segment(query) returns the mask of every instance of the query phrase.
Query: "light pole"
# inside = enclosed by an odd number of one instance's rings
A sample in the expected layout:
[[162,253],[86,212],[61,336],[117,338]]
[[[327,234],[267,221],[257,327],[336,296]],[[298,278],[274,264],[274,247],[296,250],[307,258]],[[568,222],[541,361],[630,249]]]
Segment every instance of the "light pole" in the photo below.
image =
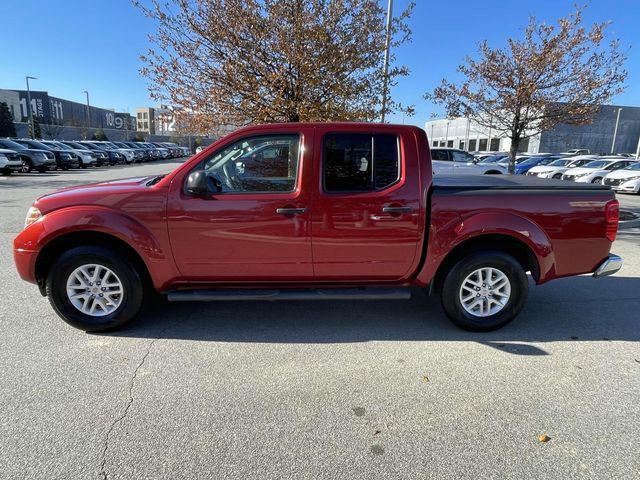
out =
[[618,108],[617,116],[614,131],[612,144],[611,149],[611,154],[614,154],[615,149],[615,145],[617,134],[619,124],[620,116],[622,108]]
[[88,130],[90,127],[90,109],[89,96],[89,92],[83,89],[82,93],[85,93],[86,97],[86,115],[87,119],[86,122],[86,126],[85,141],[87,138],[88,134]]
[[30,127],[30,136],[33,140],[35,138],[34,123],[33,118],[30,89],[29,82],[30,79],[37,79],[36,77],[26,76],[27,95],[28,107],[27,105],[28,116]]
[[384,56],[383,81],[382,111],[381,116],[381,122],[384,123],[386,114],[388,91],[388,75],[390,47],[392,14],[393,0],[388,0],[387,16],[386,23],[385,53]]

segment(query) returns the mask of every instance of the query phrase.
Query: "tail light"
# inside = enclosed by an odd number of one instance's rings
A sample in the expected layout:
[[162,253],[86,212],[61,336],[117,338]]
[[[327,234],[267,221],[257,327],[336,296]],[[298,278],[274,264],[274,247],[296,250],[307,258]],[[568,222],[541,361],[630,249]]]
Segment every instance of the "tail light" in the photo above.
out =
[[619,202],[616,200],[612,200],[606,204],[605,208],[606,228],[606,236],[612,243],[615,239],[617,234],[619,217]]

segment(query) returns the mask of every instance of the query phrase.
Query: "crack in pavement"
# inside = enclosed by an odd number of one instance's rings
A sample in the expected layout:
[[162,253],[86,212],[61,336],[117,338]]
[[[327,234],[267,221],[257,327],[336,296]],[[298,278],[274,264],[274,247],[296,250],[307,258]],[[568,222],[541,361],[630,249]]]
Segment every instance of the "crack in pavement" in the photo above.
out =
[[107,452],[109,447],[109,439],[116,426],[124,420],[128,413],[130,408],[134,401],[133,390],[138,373],[140,369],[144,364],[152,349],[156,342],[160,340],[161,336],[156,337],[149,344],[144,355],[134,371],[129,383],[128,396],[128,401],[121,415],[112,422],[106,434],[102,451],[99,475],[103,480],[107,480],[106,465]]

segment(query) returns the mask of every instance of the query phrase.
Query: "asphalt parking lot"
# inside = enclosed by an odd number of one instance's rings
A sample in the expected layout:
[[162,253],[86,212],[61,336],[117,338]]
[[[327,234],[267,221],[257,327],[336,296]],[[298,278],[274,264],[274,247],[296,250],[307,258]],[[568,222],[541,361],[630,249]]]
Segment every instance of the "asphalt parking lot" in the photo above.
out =
[[[0,478],[300,479],[533,478],[640,478],[640,228],[622,230],[612,250],[625,258],[625,266],[616,276],[597,280],[587,276],[560,280],[532,289],[526,308],[517,320],[498,332],[478,334],[460,331],[446,320],[437,300],[417,291],[412,301],[251,303],[235,304],[174,304],[147,312],[142,319],[123,331],[97,335],[83,333],[63,324],[34,286],[20,281],[13,267],[10,242],[22,226],[25,213],[35,197],[53,189],[105,179],[166,172],[178,162],[166,161],[134,166],[0,177],[0,329]],[[640,196],[626,196],[621,201],[640,211]],[[543,433],[551,438],[546,444],[537,440]]]

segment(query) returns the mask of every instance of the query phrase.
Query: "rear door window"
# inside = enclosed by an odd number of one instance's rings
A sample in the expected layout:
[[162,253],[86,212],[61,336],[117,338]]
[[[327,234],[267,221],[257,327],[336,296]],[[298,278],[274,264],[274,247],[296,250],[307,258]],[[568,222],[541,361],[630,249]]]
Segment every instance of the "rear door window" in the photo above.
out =
[[433,149],[435,150],[431,150],[431,156],[432,160],[445,161],[450,161],[449,155],[447,150],[443,150]]
[[373,135],[367,134],[329,134],[324,137],[323,148],[323,180],[325,192],[360,192],[382,190],[396,183],[400,177],[400,158],[398,137],[394,135],[380,134]]

